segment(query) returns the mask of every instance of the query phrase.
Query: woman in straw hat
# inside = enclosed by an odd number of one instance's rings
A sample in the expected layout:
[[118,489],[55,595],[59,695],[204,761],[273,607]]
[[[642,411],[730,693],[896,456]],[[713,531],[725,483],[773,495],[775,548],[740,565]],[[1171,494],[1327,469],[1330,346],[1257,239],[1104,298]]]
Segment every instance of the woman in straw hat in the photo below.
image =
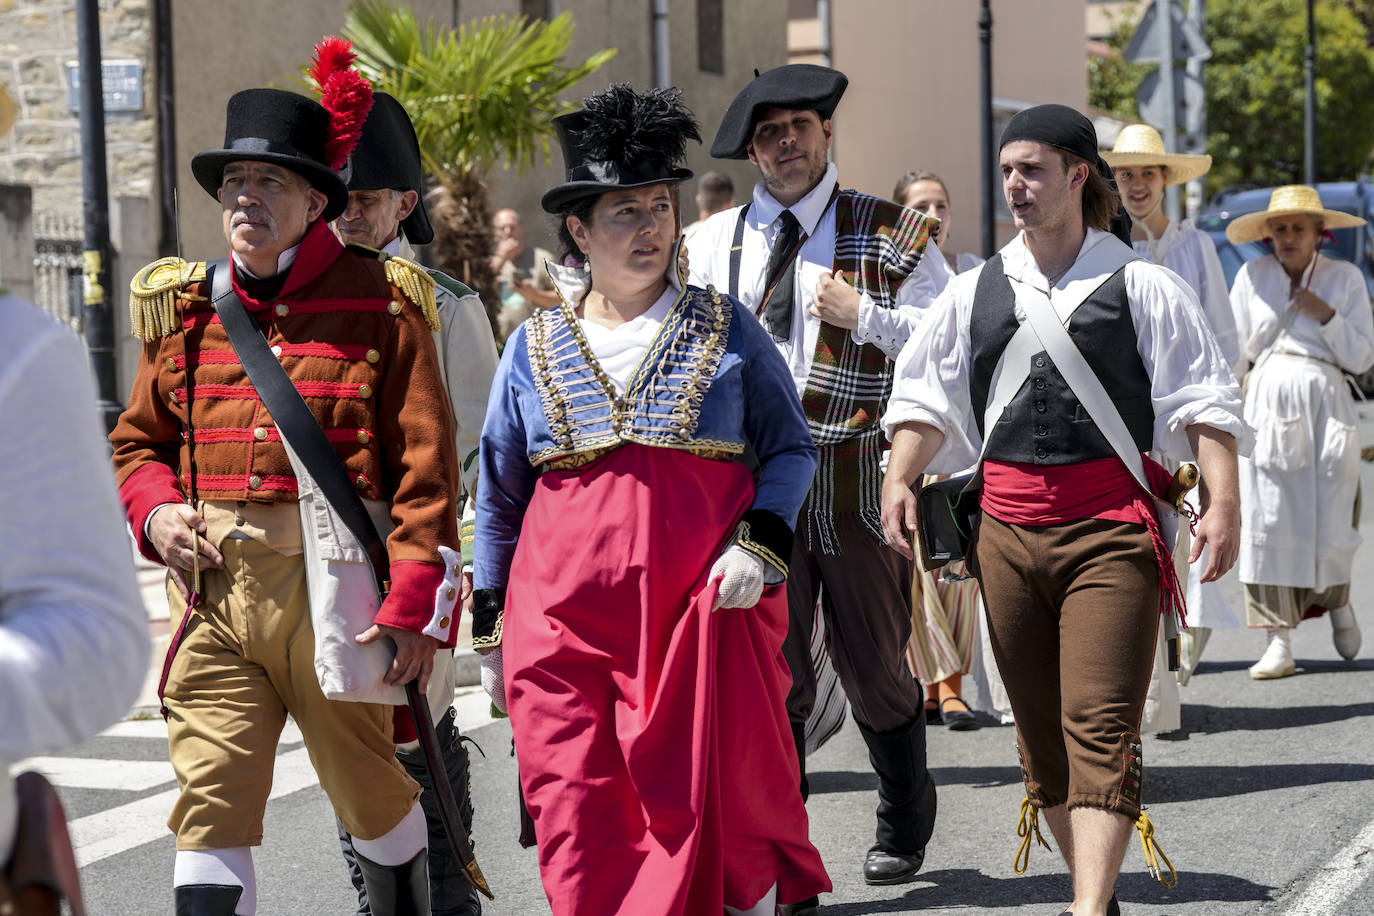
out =
[[[1224,273],[1211,238],[1187,220],[1175,224],[1162,210],[1166,188],[1200,178],[1211,168],[1211,156],[1167,153],[1160,135],[1154,128],[1141,123],[1122,128],[1112,150],[1102,154],[1112,169],[1124,205],[1132,219],[1132,244],[1138,255],[1174,271],[1197,295],[1209,325],[1227,362],[1238,375],[1243,371],[1239,340]],[[1239,627],[1240,621],[1228,605],[1221,582],[1203,584],[1187,573],[1190,568],[1183,562],[1178,572],[1187,578],[1187,603],[1192,624],[1182,635],[1182,655],[1178,681],[1186,684],[1213,627]],[[1177,689],[1167,675],[1161,643],[1160,659],[1147,708],[1145,731],[1169,731],[1180,726],[1180,706]],[[1180,548],[1186,557],[1186,538]]]
[[1149,125],[1137,124],[1122,128],[1112,150],[1102,155],[1112,168],[1121,198],[1132,220],[1132,242],[1138,254],[1177,273],[1198,296],[1216,340],[1233,371],[1241,368],[1236,324],[1230,308],[1224,272],[1210,237],[1187,220],[1175,224],[1162,209],[1166,188],[1199,178],[1210,169],[1211,156],[1168,153],[1158,132]]
[[[568,179],[543,195],[543,208],[558,217],[561,241],[586,267],[546,265],[561,302],[527,319],[509,338],[494,382],[482,439],[476,529],[474,643],[483,653],[484,679],[498,707],[508,702],[525,802],[534,823],[542,882],[554,914],[774,914],[775,903],[793,903],[830,889],[797,788],[798,764],[784,702],[791,681],[780,650],[789,625],[784,582],[795,522],[813,475],[817,457],[789,371],[762,325],[728,296],[685,284],[677,270],[675,185],[692,176],[680,163],[698,127],[675,90],[635,91],[617,84],[556,121]],[[758,460],[757,480],[741,457],[747,449]]]
[[1342,372],[1359,373],[1374,365],[1374,319],[1363,278],[1355,265],[1319,254],[1323,231],[1360,225],[1359,217],[1324,208],[1315,188],[1297,185],[1275,188],[1266,210],[1238,217],[1227,228],[1227,237],[1236,244],[1265,238],[1274,252],[1242,266],[1230,294],[1246,358],[1255,362],[1247,383],[1245,418],[1257,432],[1253,454],[1239,463],[1244,525],[1237,571],[1245,588],[1247,625],[1267,629],[1268,647],[1249,673],[1256,679],[1282,678],[1295,672],[1289,633],[1301,620],[1330,611],[1335,648],[1347,660],[1357,654],[1362,639],[1349,603],[1352,556],[1361,539],[1356,529],[1360,453],[1355,406]]

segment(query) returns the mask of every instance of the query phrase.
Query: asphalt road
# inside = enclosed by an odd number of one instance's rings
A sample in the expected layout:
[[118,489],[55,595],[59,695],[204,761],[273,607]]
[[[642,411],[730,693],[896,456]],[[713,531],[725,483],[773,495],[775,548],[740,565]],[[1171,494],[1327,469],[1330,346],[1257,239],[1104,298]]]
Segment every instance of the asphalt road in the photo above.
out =
[[[1355,663],[1338,660],[1325,619],[1304,623],[1293,639],[1301,673],[1281,681],[1252,682],[1245,669],[1262,651],[1263,634],[1243,630],[1217,631],[1200,668],[1183,693],[1182,729],[1145,740],[1145,796],[1161,845],[1181,874],[1176,889],[1164,889],[1145,872],[1139,842],[1133,837],[1118,888],[1124,914],[1250,914],[1374,914],[1374,594],[1374,546],[1366,542],[1357,555],[1352,596],[1367,644]],[[825,916],[916,912],[1058,915],[1071,894],[1059,856],[1036,847],[1026,876],[1012,873],[1021,788],[1012,727],[989,724],[977,732],[955,733],[931,726],[928,758],[941,795],[937,829],[919,880],[897,887],[869,888],[858,873],[872,836],[875,781],[853,723],[810,759],[812,832],[836,889],[822,900]],[[175,790],[158,721],[131,721],[61,757],[39,761],[44,769],[61,771],[62,792],[82,861],[88,910],[99,916],[160,916],[171,913],[172,839],[161,825]],[[257,851],[260,914],[351,914],[352,894],[335,846],[332,815],[294,736],[281,749],[263,848]],[[473,775],[479,860],[498,897],[483,912],[497,916],[548,913],[533,852],[516,845],[515,770],[508,725],[485,719],[481,695],[460,696],[461,718],[487,756],[474,755]],[[1374,481],[1366,464],[1366,493]]]

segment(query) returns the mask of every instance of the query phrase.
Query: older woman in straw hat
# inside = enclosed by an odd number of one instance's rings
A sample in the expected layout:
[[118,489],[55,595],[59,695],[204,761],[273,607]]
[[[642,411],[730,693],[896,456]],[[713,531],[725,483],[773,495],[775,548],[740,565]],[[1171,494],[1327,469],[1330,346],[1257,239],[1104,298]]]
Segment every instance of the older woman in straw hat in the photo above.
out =
[[[1169,219],[1162,208],[1166,188],[1199,178],[1211,168],[1211,156],[1167,153],[1160,135],[1154,128],[1141,123],[1122,128],[1112,150],[1102,155],[1112,169],[1124,205],[1132,219],[1132,244],[1138,254],[1177,273],[1198,297],[1209,325],[1228,364],[1240,376],[1244,363],[1223,269],[1210,237],[1187,220],[1177,223]],[[1238,626],[1239,622],[1227,604],[1221,582],[1202,584],[1189,575],[1187,587],[1187,602],[1192,625],[1184,635],[1179,682],[1185,684],[1213,627]],[[1150,692],[1159,705],[1147,703],[1147,731],[1164,731],[1179,727],[1178,691],[1161,673],[1166,667],[1160,664],[1155,676],[1162,679]]]
[[1363,278],[1355,265],[1321,256],[1319,246],[1324,230],[1359,225],[1358,217],[1324,208],[1315,189],[1305,186],[1276,187],[1266,210],[1236,218],[1227,228],[1228,239],[1236,243],[1266,238],[1274,253],[1244,264],[1234,283],[1231,299],[1246,357],[1256,363],[1247,382],[1246,419],[1258,432],[1252,456],[1241,461],[1241,489],[1244,520],[1238,570],[1246,591],[1247,625],[1267,628],[1268,648],[1249,673],[1258,680],[1295,674],[1289,634],[1300,620],[1330,611],[1336,650],[1346,660],[1355,657],[1362,638],[1348,601],[1353,555],[1360,540],[1353,518],[1358,513],[1359,453],[1354,402],[1342,372],[1360,373],[1374,364],[1374,319]]

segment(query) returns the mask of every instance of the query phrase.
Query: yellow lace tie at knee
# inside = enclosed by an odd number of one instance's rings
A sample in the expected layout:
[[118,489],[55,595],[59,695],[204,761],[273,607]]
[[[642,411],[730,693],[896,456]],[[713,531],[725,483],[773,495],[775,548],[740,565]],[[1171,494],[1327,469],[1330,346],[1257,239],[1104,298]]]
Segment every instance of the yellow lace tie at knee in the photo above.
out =
[[1017,875],[1024,874],[1028,869],[1032,838],[1048,851],[1050,847],[1043,838],[1038,823],[1038,810],[1027,797],[1022,800],[1017,830],[1017,835],[1022,839],[1014,860],[1014,870]]
[[[1149,873],[1165,887],[1172,888],[1176,886],[1178,881],[1177,873],[1172,864],[1155,839],[1154,834],[1154,826],[1147,813],[1143,809],[1135,823],[1141,842]],[[1164,878],[1160,866],[1161,861],[1168,870],[1169,875],[1168,880]]]

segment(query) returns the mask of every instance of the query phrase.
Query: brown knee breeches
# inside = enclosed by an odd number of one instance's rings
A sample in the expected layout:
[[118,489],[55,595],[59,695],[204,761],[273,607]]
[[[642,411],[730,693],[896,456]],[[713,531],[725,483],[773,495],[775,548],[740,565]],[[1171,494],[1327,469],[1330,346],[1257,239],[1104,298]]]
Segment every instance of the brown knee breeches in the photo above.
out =
[[1139,725],[1152,671],[1160,602],[1159,571],[1148,531],[1140,524],[1092,519],[1045,527],[1010,526],[984,514],[976,537],[974,563],[988,613],[991,644],[1014,711],[1027,794],[1039,808],[1060,805],[1102,807],[1135,818],[1141,806],[1141,752]]

